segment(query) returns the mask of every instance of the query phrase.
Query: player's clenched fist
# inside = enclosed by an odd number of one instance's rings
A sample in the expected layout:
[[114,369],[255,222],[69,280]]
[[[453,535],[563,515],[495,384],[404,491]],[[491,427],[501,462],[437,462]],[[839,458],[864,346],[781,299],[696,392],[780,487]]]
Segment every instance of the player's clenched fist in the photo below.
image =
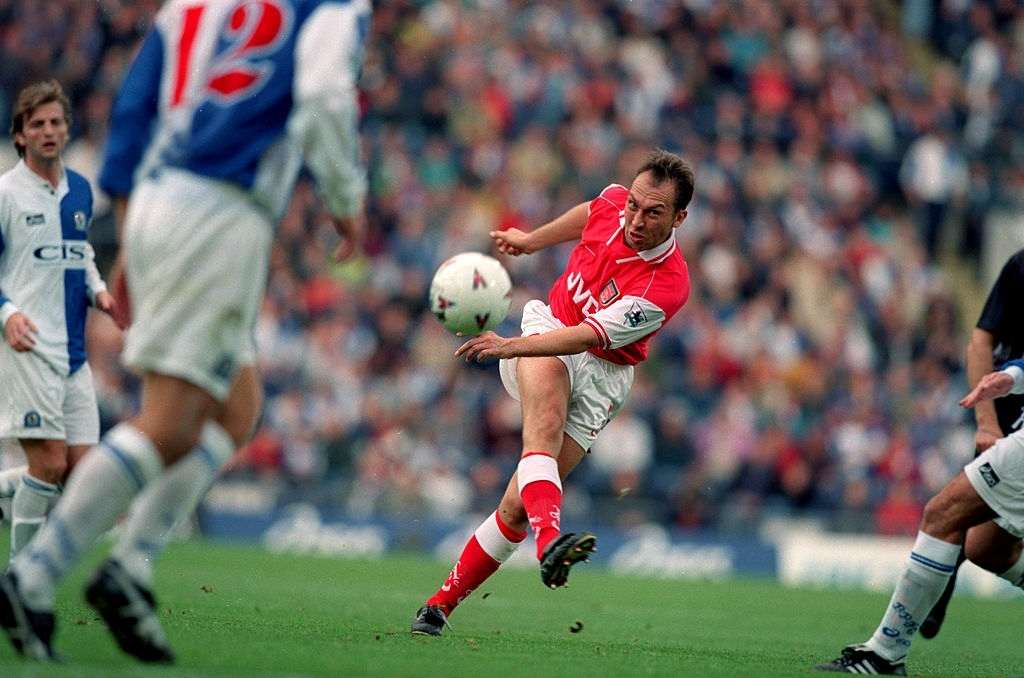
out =
[[13,314],[8,320],[4,327],[4,335],[7,342],[15,351],[24,352],[31,350],[35,345],[35,336],[38,332],[38,328],[27,316],[19,312]]

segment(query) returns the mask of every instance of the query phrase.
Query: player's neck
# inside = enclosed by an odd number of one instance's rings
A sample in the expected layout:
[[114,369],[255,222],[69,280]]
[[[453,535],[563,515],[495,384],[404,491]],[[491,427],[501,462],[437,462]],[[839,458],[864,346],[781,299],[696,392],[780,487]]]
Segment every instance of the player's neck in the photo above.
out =
[[27,153],[24,158],[26,166],[34,173],[47,181],[55,188],[59,185],[62,175],[62,160],[58,157],[53,159],[41,158]]

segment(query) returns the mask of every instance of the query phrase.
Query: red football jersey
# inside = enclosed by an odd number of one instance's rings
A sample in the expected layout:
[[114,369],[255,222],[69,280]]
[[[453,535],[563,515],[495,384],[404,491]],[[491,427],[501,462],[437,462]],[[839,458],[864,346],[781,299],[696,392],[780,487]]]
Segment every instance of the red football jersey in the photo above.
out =
[[626,246],[623,235],[624,211],[629,189],[613,183],[590,203],[588,219],[579,242],[572,252],[565,270],[549,291],[549,304],[554,316],[567,326],[586,323],[596,331],[602,344],[589,350],[595,355],[612,363],[633,365],[647,359],[649,339],[686,303],[690,289],[688,269],[674,236],[655,248],[639,252]]

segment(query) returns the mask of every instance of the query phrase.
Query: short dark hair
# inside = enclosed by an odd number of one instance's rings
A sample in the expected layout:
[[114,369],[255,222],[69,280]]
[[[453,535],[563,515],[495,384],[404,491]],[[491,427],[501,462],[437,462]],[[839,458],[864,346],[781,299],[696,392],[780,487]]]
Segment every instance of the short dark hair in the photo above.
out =
[[59,82],[54,79],[31,84],[23,88],[18,94],[13,112],[10,134],[20,158],[25,154],[25,147],[17,142],[15,135],[23,132],[25,123],[39,107],[49,103],[56,102],[60,103],[63,109],[65,120],[70,128],[71,122],[71,107],[70,102]]
[[686,209],[692,197],[694,189],[694,173],[689,164],[676,154],[660,149],[656,149],[648,155],[643,165],[638,169],[634,178],[645,172],[651,172],[656,183],[660,184],[667,180],[671,181],[675,184],[676,194],[674,208],[677,211]]

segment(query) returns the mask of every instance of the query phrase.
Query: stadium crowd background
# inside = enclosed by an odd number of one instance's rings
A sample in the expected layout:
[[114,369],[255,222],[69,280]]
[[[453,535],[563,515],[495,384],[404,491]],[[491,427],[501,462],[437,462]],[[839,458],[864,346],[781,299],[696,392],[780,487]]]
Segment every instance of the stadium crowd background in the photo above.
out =
[[[674,526],[743,532],[768,515],[817,516],[837,530],[914,534],[924,501],[972,455],[973,419],[956,406],[964,390],[963,347],[986,290],[979,266],[992,212],[1024,213],[1024,9],[1015,0],[726,2],[631,0],[428,2],[378,2],[362,81],[365,143],[371,178],[368,257],[342,266],[330,264],[331,229],[308,181],[301,184],[273,248],[269,288],[257,331],[267,399],[260,430],[226,475],[257,484],[281,502],[302,497],[363,517],[419,512],[451,518],[492,508],[519,456],[518,406],[503,393],[495,366],[466,366],[451,358],[456,345],[425,308],[430,274],[443,259],[462,250],[490,250],[487,231],[496,226],[530,228],[593,196],[610,181],[626,182],[652,145],[680,152],[697,167],[697,193],[679,237],[695,285],[689,303],[657,339],[624,413],[609,426],[567,490],[565,512],[623,525],[651,520]],[[66,162],[89,177],[96,175],[112,99],[132,53],[160,3],[155,0],[0,0],[0,114],[7,121],[16,89],[30,81],[57,76],[73,99],[75,120]],[[90,322],[90,353],[105,427],[136,408],[135,383],[118,365],[119,336],[111,323],[97,316]],[[569,250],[565,248],[506,262],[516,283],[513,316],[528,298],[543,297]],[[100,196],[93,236],[103,261],[113,252],[109,205]],[[17,161],[10,145],[0,153],[0,170]],[[500,328],[515,333],[517,316]]]

